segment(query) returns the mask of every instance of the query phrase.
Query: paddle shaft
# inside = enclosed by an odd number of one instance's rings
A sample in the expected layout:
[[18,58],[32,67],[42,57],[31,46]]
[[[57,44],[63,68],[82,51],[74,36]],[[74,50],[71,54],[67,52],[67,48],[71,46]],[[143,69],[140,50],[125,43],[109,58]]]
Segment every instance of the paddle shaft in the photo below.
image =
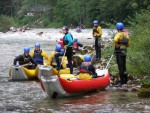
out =
[[111,57],[107,63],[106,67],[104,68],[107,69],[109,64],[110,64],[111,59],[113,58],[113,54],[112,53]]

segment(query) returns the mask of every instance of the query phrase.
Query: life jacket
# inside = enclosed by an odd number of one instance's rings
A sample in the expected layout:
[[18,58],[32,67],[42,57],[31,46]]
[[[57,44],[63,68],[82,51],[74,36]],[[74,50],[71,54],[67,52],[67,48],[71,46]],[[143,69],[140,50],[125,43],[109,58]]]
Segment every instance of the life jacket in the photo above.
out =
[[62,49],[64,49],[63,41],[60,41],[59,39],[58,44],[62,46]]
[[90,71],[89,70],[89,66],[85,66],[82,62],[80,69],[80,73],[87,73],[91,75],[94,74]]
[[38,64],[44,65],[43,64],[43,56],[41,55],[42,51],[41,49],[40,52],[37,52],[35,49],[34,52],[33,58],[37,63]]
[[23,53],[23,61],[19,61],[19,65],[27,64],[31,62],[31,60],[29,54],[27,58]]
[[73,48],[74,50],[78,50],[79,48],[77,42],[74,42],[73,44]]
[[93,29],[93,36],[95,32],[98,33],[99,33],[97,29],[98,27],[99,26],[94,26]]
[[118,42],[119,47],[115,48],[115,52],[125,52],[126,54],[127,50],[127,47],[129,40],[122,32],[122,37],[123,37],[121,42]]
[[[68,34],[70,34],[69,33],[68,33],[67,32],[63,38],[63,45],[68,45],[69,41],[67,40],[65,40],[65,36]],[[71,37],[73,41],[73,37],[70,33],[71,36]]]

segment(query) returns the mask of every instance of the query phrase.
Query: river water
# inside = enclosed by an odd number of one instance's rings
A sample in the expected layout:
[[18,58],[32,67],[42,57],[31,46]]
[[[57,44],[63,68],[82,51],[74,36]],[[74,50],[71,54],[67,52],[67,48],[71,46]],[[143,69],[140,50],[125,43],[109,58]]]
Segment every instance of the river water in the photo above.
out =
[[[13,63],[13,59],[18,55],[23,53],[23,47],[30,47],[33,51],[35,43],[40,42],[42,46],[40,47],[44,50],[49,54],[50,52],[54,50],[56,44],[56,40],[63,36],[60,29],[32,29],[25,32],[14,32],[0,33],[0,113],[35,113],[39,112],[44,113],[82,113],[135,113],[149,113],[150,109],[150,99],[146,99],[138,98],[136,93],[119,91],[113,90],[113,88],[109,87],[104,91],[98,91],[79,96],[78,97],[64,98],[50,99],[42,90],[38,81],[10,81],[8,73],[10,67]],[[92,29],[86,29],[80,33],[76,33],[75,30],[70,30],[74,37],[78,37],[81,42],[86,45],[93,44],[92,35]],[[110,35],[111,31],[104,28],[103,33],[103,38],[107,38],[109,40],[111,36]],[[42,36],[37,35],[38,32],[43,32]]]

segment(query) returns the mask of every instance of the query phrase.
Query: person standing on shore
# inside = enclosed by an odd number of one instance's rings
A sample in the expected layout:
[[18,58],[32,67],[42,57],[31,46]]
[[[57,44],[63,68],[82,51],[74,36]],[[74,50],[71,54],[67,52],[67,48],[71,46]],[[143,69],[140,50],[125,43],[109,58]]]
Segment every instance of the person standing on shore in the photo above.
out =
[[118,66],[120,78],[120,82],[117,86],[117,87],[121,87],[123,84],[127,84],[128,79],[126,69],[126,61],[127,47],[131,46],[130,45],[130,42],[128,34],[123,31],[124,27],[124,24],[120,22],[119,21],[116,25],[116,30],[117,28],[118,32],[115,36],[114,39],[114,52],[116,57],[116,61]]
[[96,60],[100,60],[101,58],[101,45],[100,40],[102,33],[102,28],[97,24],[99,24],[98,20],[94,20],[93,23],[93,36],[95,40],[95,46],[96,56]]

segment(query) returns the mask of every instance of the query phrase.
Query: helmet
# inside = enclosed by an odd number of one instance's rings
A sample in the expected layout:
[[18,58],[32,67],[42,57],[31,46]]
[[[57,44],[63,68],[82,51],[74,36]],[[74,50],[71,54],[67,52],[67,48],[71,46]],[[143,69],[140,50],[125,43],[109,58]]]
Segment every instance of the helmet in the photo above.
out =
[[84,57],[84,62],[90,62],[91,60],[91,56],[88,54],[87,53]]
[[94,20],[93,23],[94,24],[98,24],[98,20]]
[[60,41],[63,41],[63,38],[60,38]]
[[63,26],[62,30],[68,30],[70,29],[66,26]]
[[78,41],[78,38],[74,38],[73,41],[76,42]]
[[119,22],[116,24],[116,28],[119,30],[123,29],[124,27],[123,23]]
[[36,47],[40,47],[40,43],[36,43],[35,46]]
[[62,48],[62,46],[58,44],[57,44],[55,49],[56,51],[60,51]]
[[30,50],[30,48],[29,47],[25,47],[24,50],[24,52],[29,52]]

